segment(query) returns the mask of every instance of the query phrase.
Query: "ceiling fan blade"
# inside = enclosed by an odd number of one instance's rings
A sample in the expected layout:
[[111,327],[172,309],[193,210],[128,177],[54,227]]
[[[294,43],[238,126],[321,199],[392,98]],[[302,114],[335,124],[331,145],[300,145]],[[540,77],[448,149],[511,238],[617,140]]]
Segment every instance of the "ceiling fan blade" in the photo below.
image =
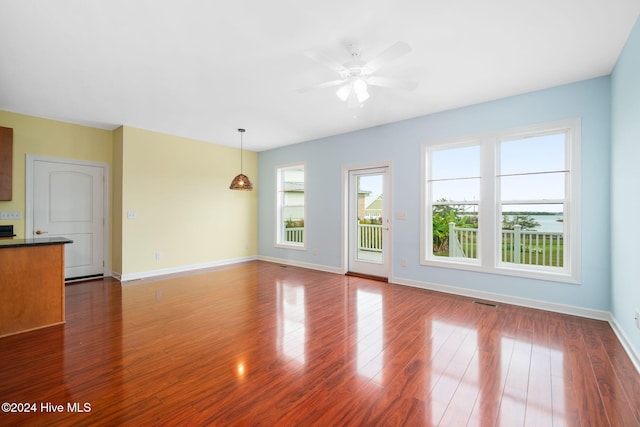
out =
[[339,85],[345,83],[345,81],[341,79],[329,81],[320,84],[298,89],[295,91],[298,93],[304,93],[315,90]]
[[326,66],[340,74],[344,73],[348,71],[345,67],[336,60],[330,57],[323,52],[314,50],[306,51],[305,50],[304,55],[311,59],[320,63]]
[[390,88],[394,89],[398,89],[410,91],[414,90],[418,87],[418,83],[413,81],[407,81],[393,78],[377,76],[369,76],[366,81],[368,85]]
[[412,50],[407,43],[399,41],[394,44],[370,60],[365,64],[363,68],[367,69],[367,74],[373,73],[379,69],[387,63],[408,53]]

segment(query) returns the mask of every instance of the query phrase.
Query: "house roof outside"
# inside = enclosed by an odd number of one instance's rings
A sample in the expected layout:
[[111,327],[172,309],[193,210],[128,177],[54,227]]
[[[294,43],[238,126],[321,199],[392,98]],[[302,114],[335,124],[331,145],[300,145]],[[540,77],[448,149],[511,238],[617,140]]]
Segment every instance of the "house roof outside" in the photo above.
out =
[[382,208],[383,197],[384,196],[380,195],[369,204],[366,208],[366,210],[381,210]]

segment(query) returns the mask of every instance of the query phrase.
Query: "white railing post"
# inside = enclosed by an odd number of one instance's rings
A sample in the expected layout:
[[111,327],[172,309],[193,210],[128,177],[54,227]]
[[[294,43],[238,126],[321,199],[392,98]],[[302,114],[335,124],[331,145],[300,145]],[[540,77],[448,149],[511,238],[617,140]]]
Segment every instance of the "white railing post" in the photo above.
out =
[[449,250],[449,257],[455,257],[456,255],[456,243],[453,239],[457,239],[456,234],[455,227],[455,223],[450,221],[449,226],[449,240],[448,244]]
[[514,238],[513,236],[514,241],[513,258],[513,262],[518,264],[522,261],[520,261],[521,249],[521,225],[514,225]]

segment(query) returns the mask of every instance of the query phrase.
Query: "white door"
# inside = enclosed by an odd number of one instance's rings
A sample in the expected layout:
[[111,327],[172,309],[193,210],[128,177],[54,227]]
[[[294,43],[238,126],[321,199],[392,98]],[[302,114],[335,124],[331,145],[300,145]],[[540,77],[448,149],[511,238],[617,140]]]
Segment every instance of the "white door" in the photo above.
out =
[[388,171],[389,167],[349,170],[348,227],[348,272],[383,278],[389,278],[389,248],[390,222],[388,217],[390,197]]
[[71,239],[74,243],[65,245],[65,279],[74,279],[103,275],[105,258],[104,241],[104,221],[105,167],[84,162],[61,159],[31,157],[27,159],[30,195],[28,195],[27,222],[27,237],[31,234],[34,238],[55,237],[65,237]]

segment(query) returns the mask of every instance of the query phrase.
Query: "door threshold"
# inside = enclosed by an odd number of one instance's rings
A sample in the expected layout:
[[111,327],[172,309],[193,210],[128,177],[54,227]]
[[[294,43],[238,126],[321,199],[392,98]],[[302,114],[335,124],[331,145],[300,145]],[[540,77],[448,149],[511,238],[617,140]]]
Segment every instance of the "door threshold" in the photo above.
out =
[[91,275],[79,276],[75,277],[65,278],[65,284],[74,284],[86,281],[89,281],[94,280],[100,278],[105,278],[104,274],[95,274]]
[[388,278],[386,277],[372,275],[354,272],[349,271],[344,275],[349,276],[356,277],[373,280],[388,283]]

